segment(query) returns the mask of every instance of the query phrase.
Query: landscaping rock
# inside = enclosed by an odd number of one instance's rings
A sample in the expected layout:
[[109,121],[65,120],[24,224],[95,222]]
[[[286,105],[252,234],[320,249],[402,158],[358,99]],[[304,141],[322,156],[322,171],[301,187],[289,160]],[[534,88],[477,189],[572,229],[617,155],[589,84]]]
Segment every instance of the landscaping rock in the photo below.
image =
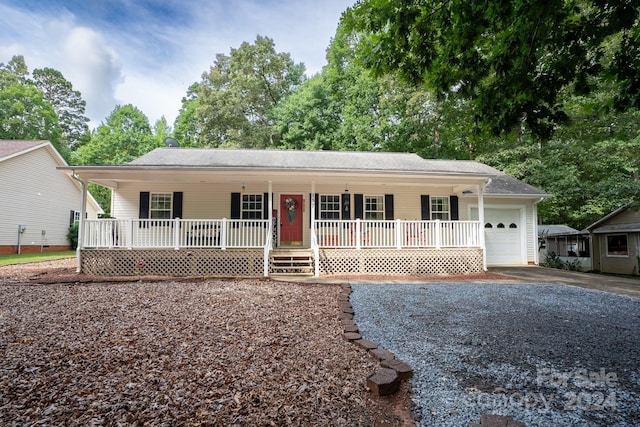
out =
[[347,332],[343,334],[343,338],[348,341],[354,341],[361,340],[362,338],[360,334],[355,332]]
[[350,304],[349,305],[343,304],[339,306],[341,307],[340,308],[343,313],[354,314],[354,311]]
[[413,375],[413,369],[406,363],[400,360],[395,359],[391,360],[381,360],[381,367],[392,369],[396,371],[402,380],[406,380],[410,379]]
[[360,339],[353,342],[363,349],[368,350],[376,349],[377,348],[377,344],[376,344],[371,341],[363,339]]
[[345,325],[343,326],[344,330],[345,333],[352,332],[359,332],[357,325],[353,324],[355,325]]
[[341,322],[343,327],[350,326],[357,326],[357,324],[351,319],[342,319]]
[[383,368],[379,368],[376,372],[370,375],[367,379],[367,386],[375,395],[382,396],[390,395],[396,392],[399,388],[401,381],[397,373],[393,369]]
[[369,354],[375,359],[379,361],[393,360],[395,357],[394,353],[390,352],[390,351],[378,348],[369,351]]

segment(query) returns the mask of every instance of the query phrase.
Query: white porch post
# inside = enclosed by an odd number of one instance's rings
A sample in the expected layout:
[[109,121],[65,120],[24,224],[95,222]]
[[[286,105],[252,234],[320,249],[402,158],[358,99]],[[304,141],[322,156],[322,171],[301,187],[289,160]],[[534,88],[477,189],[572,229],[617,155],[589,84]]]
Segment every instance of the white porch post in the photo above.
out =
[[483,270],[486,271],[487,269],[487,261],[486,250],[485,237],[484,226],[485,222],[484,207],[484,189],[488,182],[486,184],[478,187],[478,208],[479,232],[480,246],[482,250],[483,254]]
[[539,265],[540,261],[539,257],[540,245],[537,228],[538,224],[537,204],[545,199],[542,197],[541,199],[533,203],[533,234],[535,243],[534,260],[535,265]]
[[314,252],[314,276],[317,277],[319,276],[319,252],[317,238],[315,234],[315,219],[316,203],[315,204],[316,195],[315,197],[316,192],[315,181],[311,181],[311,194],[310,207],[311,211],[310,214],[311,222],[310,227],[312,239],[311,244],[312,248]]
[[81,249],[84,245],[85,220],[86,214],[86,206],[88,189],[87,188],[87,182],[83,180],[80,180],[82,193],[81,200],[80,215],[78,233],[78,239],[76,251],[77,263],[77,272],[80,273],[81,271]]

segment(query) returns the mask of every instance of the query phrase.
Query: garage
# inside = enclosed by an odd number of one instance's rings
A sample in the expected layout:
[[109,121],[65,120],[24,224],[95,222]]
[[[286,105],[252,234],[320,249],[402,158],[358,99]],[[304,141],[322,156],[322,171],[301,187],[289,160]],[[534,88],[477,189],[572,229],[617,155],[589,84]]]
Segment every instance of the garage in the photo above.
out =
[[[527,264],[524,233],[525,222],[524,217],[524,207],[485,207],[484,229],[485,233],[486,258],[487,266],[501,266],[520,265]],[[477,208],[473,207],[470,212],[472,219],[478,219],[478,214]]]
[[522,230],[523,225],[521,219],[521,209],[513,208],[491,208],[485,210],[485,238],[487,266],[512,265],[516,265],[527,264],[524,260]]

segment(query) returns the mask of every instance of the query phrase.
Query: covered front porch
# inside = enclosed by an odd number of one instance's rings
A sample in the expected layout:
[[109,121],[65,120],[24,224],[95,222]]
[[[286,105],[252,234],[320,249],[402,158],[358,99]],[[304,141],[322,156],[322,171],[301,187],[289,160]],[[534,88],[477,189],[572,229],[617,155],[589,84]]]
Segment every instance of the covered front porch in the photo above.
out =
[[[269,276],[274,274],[303,272],[301,261],[291,262],[291,269],[276,268],[274,257],[278,252],[277,222],[273,220],[197,219],[176,218],[169,220],[134,219],[101,219],[84,221],[79,248],[80,267],[84,273],[100,275],[200,275],[223,276]],[[480,221],[354,220],[312,220],[310,247],[288,248],[288,255],[299,260],[308,255],[312,274],[316,276],[334,274],[406,274],[417,275],[477,273],[483,270],[482,229]]]

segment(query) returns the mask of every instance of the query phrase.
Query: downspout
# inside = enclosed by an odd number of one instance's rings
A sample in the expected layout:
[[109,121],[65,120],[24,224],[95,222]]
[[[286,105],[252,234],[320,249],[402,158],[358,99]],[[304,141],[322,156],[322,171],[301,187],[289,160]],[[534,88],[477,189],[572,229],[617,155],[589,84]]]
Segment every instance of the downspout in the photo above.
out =
[[[536,244],[536,248],[539,248],[538,233],[537,229],[538,223],[537,204],[541,202],[546,198],[542,197],[537,201],[533,201],[533,226],[534,230],[533,231],[535,238]],[[539,249],[538,249],[534,251],[534,261],[535,265],[539,265]]]
[[77,175],[75,170],[73,170],[71,176],[72,178],[80,183],[82,189],[81,204],[79,224],[78,233],[78,239],[76,251],[77,265],[76,270],[77,274],[81,272],[81,248],[83,244],[84,240],[85,217],[86,215],[87,187],[86,182],[80,179]]

